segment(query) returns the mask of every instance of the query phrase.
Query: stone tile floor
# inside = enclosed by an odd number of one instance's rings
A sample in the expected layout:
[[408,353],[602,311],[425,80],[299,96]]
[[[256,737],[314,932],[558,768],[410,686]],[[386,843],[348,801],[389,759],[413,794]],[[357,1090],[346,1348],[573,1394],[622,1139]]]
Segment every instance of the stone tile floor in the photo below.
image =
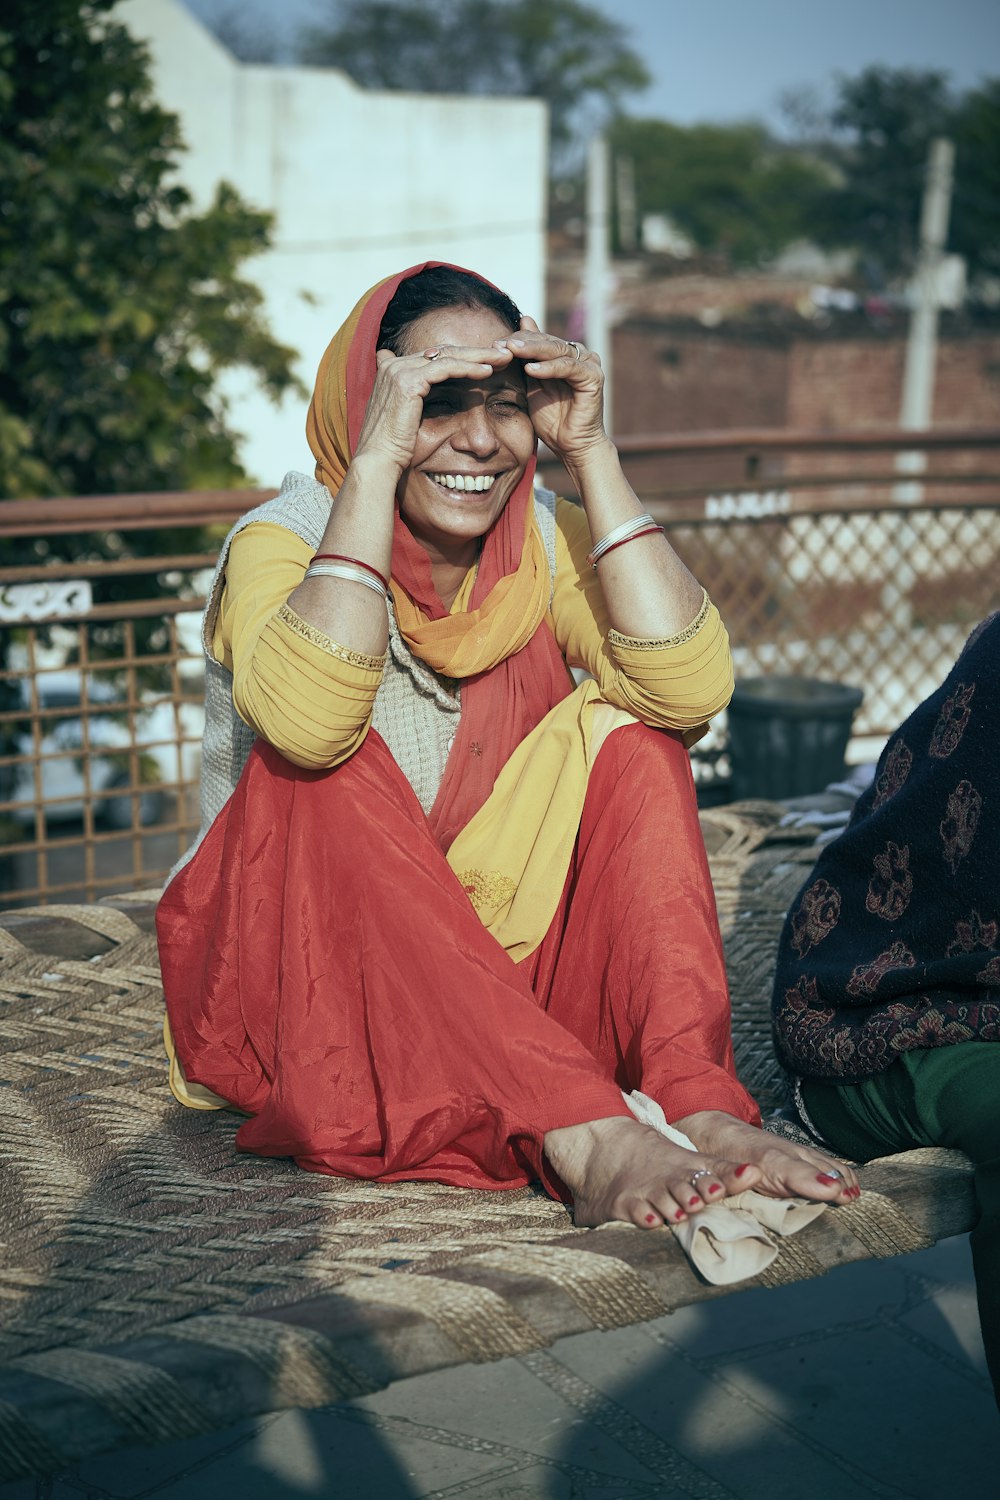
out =
[[568,1337],[550,1350],[488,1366],[467,1366],[402,1382],[375,1396],[317,1411],[294,1411],[253,1419],[209,1438],[95,1458],[51,1480],[0,1485],[0,1500],[230,1500],[303,1500],[316,1496],[371,1500],[439,1500],[460,1495],[486,1500],[674,1500],[940,1500],[951,1493],[963,1500],[996,1500],[1000,1493],[1000,1425],[981,1349],[967,1240],[961,1237],[909,1256],[844,1267],[820,1279],[776,1290],[747,1290],[633,1328]]

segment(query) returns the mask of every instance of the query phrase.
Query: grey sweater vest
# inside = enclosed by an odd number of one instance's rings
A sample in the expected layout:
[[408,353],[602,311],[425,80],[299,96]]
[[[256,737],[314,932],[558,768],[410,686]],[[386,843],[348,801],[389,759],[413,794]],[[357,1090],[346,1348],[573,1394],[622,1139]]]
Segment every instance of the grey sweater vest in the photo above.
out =
[[[210,590],[202,628],[206,680],[205,714],[200,787],[200,832],[171,875],[189,860],[235,788],[257,736],[238,715],[233,704],[231,673],[212,655],[212,643],[221,600],[230,545],[240,531],[254,522],[268,522],[292,531],[315,550],[319,545],[330,515],[331,499],[326,487],[310,476],[292,471],[286,475],[278,496],[244,515],[231,530],[222,547]],[[426,812],[433,806],[460,720],[462,696],[409,651],[399,631],[389,597],[389,644],[385,669],[375,699],[371,726],[383,738]],[[537,486],[534,496],[535,510],[553,580],[555,576],[555,494]]]

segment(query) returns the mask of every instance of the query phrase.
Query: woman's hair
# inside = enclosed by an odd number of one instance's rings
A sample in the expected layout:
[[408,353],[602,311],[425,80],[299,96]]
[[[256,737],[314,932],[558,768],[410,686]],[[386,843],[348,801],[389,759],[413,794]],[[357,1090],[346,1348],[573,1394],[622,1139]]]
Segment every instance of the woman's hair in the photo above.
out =
[[430,310],[453,307],[482,308],[495,314],[514,332],[520,328],[521,314],[515,303],[505,294],[471,274],[450,267],[441,266],[422,270],[401,283],[389,304],[382,319],[377,345],[378,349],[388,349],[398,356],[403,353],[406,333],[409,326]]

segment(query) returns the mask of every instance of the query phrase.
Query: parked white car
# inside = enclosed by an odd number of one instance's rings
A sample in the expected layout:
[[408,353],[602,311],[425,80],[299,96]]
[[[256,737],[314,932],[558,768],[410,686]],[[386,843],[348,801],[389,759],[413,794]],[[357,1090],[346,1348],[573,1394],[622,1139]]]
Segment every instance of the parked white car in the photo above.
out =
[[[36,681],[40,708],[64,710],[66,715],[43,720],[40,759],[41,800],[48,820],[78,819],[82,816],[87,788],[84,772],[84,738],[82,717],[70,711],[81,707],[81,674],[70,670],[39,673]],[[120,697],[111,685],[95,676],[88,684],[89,778],[91,792],[108,792],[120,787],[120,795],[96,798],[93,816],[106,827],[126,829],[132,826],[131,735]],[[138,817],[142,826],[156,822],[163,816],[165,797],[157,783],[177,780],[176,768],[170,765],[171,747],[145,748],[138,744],[138,778],[143,788],[138,795]],[[16,766],[16,779],[9,798],[15,805],[2,814],[21,824],[34,823],[37,792],[33,765],[26,763]],[[18,735],[18,754],[29,755],[35,750],[31,733]],[[145,741],[151,738],[146,710],[139,713],[138,736]],[[27,685],[23,684],[23,706],[26,713],[31,708]]]

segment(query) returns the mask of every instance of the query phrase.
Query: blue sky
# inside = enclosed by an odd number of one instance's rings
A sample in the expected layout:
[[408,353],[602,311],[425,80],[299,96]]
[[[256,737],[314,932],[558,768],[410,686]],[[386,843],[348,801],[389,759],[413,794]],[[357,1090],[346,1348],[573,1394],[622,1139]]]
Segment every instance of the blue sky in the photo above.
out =
[[[754,117],[780,124],[777,102],[784,91],[807,86],[829,96],[836,73],[854,73],[871,64],[947,70],[958,86],[972,86],[986,76],[1000,76],[1000,3],[996,0],[842,0],[821,5],[815,0],[589,0],[629,29],[631,43],[654,76],[653,86],[632,101],[628,112],[690,123],[697,120],[728,120]],[[248,17],[259,16],[278,34],[291,35],[299,23],[321,19],[334,9],[329,0],[238,0],[238,9]],[[237,0],[184,0],[190,10],[204,18],[237,7]]]

